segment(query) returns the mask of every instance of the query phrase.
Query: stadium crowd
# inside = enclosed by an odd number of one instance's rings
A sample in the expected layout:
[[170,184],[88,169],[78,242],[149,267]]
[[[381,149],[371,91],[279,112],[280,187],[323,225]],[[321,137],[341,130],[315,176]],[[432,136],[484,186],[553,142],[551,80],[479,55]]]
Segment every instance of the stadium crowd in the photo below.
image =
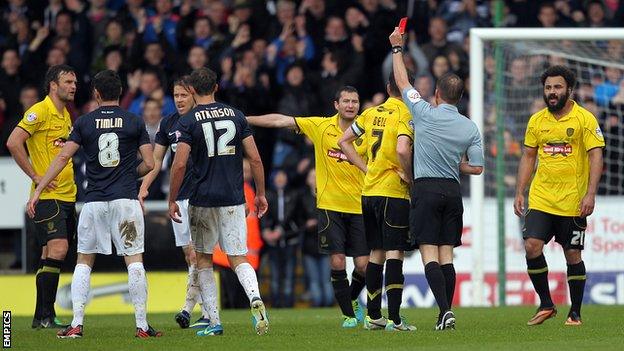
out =
[[[248,115],[259,115],[275,111],[291,116],[334,115],[334,93],[345,84],[358,88],[362,110],[385,101],[385,81],[393,68],[387,36],[403,16],[409,16],[407,48],[404,53],[407,67],[418,74],[415,85],[425,100],[432,101],[436,80],[446,72],[452,71],[468,82],[469,29],[475,27],[493,27],[494,1],[464,0],[175,0],[57,0],[45,1],[9,0],[0,2],[0,156],[10,156],[4,144],[25,111],[43,96],[42,79],[48,67],[65,63],[77,69],[78,85],[75,101],[69,108],[73,119],[96,108],[89,86],[92,75],[102,69],[117,70],[123,81],[122,107],[142,117],[153,142],[160,120],[176,110],[171,96],[173,80],[197,68],[207,66],[216,71],[219,77],[217,99],[236,107]],[[286,307],[293,305],[294,252],[302,250],[302,257],[317,257],[314,205],[314,162],[312,144],[302,136],[287,130],[255,128],[255,136],[266,170],[273,198],[286,198],[286,211],[272,211],[263,222],[263,238],[270,251],[285,251],[290,258],[280,264],[284,269],[280,298],[273,294]],[[504,2],[503,27],[624,27],[624,1],[561,1],[508,0]],[[624,169],[619,152],[624,138],[624,80],[620,69],[608,68],[603,71],[593,71],[590,84],[579,84],[576,99],[598,116],[607,139],[620,148],[606,148],[607,172],[623,175]],[[518,56],[505,67],[508,103],[517,105],[504,108],[523,116],[505,116],[513,121],[505,132],[505,152],[508,159],[520,159],[523,124],[530,114],[544,107],[539,88],[529,95],[525,89],[539,85],[525,79],[536,76],[553,57],[530,63]],[[315,305],[333,304],[327,270],[318,274],[319,285],[312,300]],[[164,200],[168,192],[168,162],[163,162],[163,171],[150,189],[150,199]],[[79,202],[85,179],[82,157],[78,155],[74,159]],[[624,178],[609,178],[610,186],[601,186],[601,193],[624,194]],[[624,42],[605,42],[605,53],[619,60],[624,56]],[[493,89],[495,62],[490,51],[485,62],[488,89]],[[486,142],[492,143],[497,114],[488,112],[485,131]],[[468,116],[469,85],[458,106],[460,113]],[[510,168],[506,180],[510,193],[515,187],[515,168]],[[488,145],[486,159],[491,159],[497,151]],[[512,98],[536,95],[534,100]],[[274,277],[273,287],[279,286],[279,277]],[[495,101],[485,101],[491,111]],[[485,182],[493,182],[493,171]],[[309,270],[315,269],[310,259]]]

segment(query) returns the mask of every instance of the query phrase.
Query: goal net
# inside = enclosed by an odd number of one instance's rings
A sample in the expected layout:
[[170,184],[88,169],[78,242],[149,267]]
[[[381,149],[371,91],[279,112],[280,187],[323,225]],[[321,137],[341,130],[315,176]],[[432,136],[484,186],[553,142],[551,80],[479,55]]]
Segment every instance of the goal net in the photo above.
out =
[[[577,85],[571,98],[596,116],[606,141],[604,156],[604,173],[601,179],[595,212],[588,220],[584,256],[588,272],[585,303],[624,303],[624,268],[620,267],[624,259],[624,222],[618,210],[624,203],[624,33],[622,29],[585,29],[533,29],[479,29],[471,31],[471,53],[471,118],[480,126],[484,140],[486,170],[480,179],[471,179],[470,221],[474,271],[473,280],[473,297],[475,305],[490,305],[505,302],[509,304],[529,304],[538,303],[527,275],[521,229],[523,222],[514,215],[512,206],[516,183],[516,175],[522,152],[525,129],[530,116],[545,107],[540,76],[547,67],[558,64],[566,65],[576,73]],[[550,270],[549,281],[554,303],[564,304],[568,302],[568,290],[566,280],[566,266],[561,246],[552,242],[544,249]]]

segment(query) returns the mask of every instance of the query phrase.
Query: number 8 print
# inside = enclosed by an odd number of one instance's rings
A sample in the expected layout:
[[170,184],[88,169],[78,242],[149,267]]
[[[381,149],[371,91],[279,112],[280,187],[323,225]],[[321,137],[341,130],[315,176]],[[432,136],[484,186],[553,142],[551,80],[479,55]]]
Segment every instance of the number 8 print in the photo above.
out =
[[100,136],[98,141],[99,151],[98,159],[102,167],[115,167],[119,164],[120,160],[119,145],[119,139],[116,133],[105,133]]

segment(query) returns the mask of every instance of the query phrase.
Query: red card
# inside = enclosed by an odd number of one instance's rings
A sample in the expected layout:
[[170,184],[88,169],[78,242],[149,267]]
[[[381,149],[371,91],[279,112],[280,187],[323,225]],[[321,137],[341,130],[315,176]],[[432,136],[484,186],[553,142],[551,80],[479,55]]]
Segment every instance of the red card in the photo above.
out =
[[405,32],[406,27],[407,23],[408,17],[402,17],[399,23],[399,30],[400,34],[404,34]]

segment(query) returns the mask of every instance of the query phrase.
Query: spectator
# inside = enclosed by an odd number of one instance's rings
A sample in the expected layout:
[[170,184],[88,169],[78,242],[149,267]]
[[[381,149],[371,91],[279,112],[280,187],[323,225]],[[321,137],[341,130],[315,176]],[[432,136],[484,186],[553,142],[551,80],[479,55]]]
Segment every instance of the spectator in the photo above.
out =
[[285,72],[288,66],[298,60],[310,61],[314,56],[314,47],[312,41],[305,31],[305,23],[298,21],[296,24],[294,23],[284,26],[283,30],[279,37],[272,42],[267,49],[266,58],[268,65],[275,68],[275,77],[278,84],[282,85],[285,80]]
[[142,72],[138,70],[128,77],[128,91],[124,96],[121,102],[121,106],[131,112],[138,115],[142,115],[145,101],[148,97],[160,96],[162,109],[161,110],[161,116],[167,116],[175,112],[175,106],[173,100],[170,96],[164,94],[161,82],[157,72],[153,70],[146,70]]
[[427,43],[422,46],[422,50],[427,58],[428,62],[433,63],[434,58],[441,55],[447,55],[451,49],[462,51],[461,47],[456,44],[448,42],[446,37],[447,33],[447,25],[445,20],[439,17],[435,17],[430,20],[429,29],[429,34],[431,38],[430,42]]
[[361,79],[369,79],[369,76],[363,77],[365,62],[363,40],[361,36],[356,35],[351,39],[353,50],[350,58],[346,57],[346,53],[338,51],[327,51],[323,54],[320,72],[313,74],[311,80],[313,91],[317,92],[319,99],[318,105],[320,108],[319,114],[329,116],[335,114],[334,98],[334,92],[343,86],[348,85],[358,86]]
[[[211,59],[215,59],[218,55],[219,51],[223,49],[223,37],[219,33],[215,31],[214,26],[207,16],[196,17],[192,26],[191,35],[181,30],[178,34],[178,39],[181,52],[186,53],[193,47],[201,47]],[[181,21],[179,26],[183,26],[183,22]]]
[[173,5],[171,0],[155,0],[155,7],[156,13],[148,18],[143,39],[144,43],[151,43],[159,41],[159,38],[162,33],[171,47],[175,50],[179,47],[178,46],[176,35],[176,29],[179,18],[176,14],[172,13]]
[[299,200],[297,192],[288,188],[288,175],[282,170],[277,170],[273,177],[273,188],[267,191],[267,200],[270,208],[262,219],[262,235],[267,248],[271,270],[271,299],[273,307],[279,308],[284,307],[289,308],[294,306],[294,290],[295,268],[297,260],[297,251],[299,244],[298,204]]
[[328,307],[333,305],[333,289],[331,284],[329,256],[324,254],[319,254],[318,227],[316,200],[316,177],[315,170],[311,169],[308,173],[306,179],[306,185],[303,189],[301,197],[301,208],[303,239],[302,247],[303,261],[307,281],[308,291],[310,295],[312,307]]
[[620,69],[613,67],[605,67],[605,80],[600,84],[595,86],[594,95],[594,99],[599,106],[608,106],[611,99],[618,93],[620,80],[622,79],[622,73]]
[[15,49],[7,49],[2,54],[2,59],[0,65],[0,96],[3,100],[5,105],[4,109],[5,119],[11,118],[13,116],[19,114],[19,96],[21,88],[24,83],[21,74],[21,62],[18,53]]
[[10,156],[10,152],[6,147],[6,143],[10,134],[22,118],[24,111],[26,111],[39,100],[38,92],[38,88],[32,85],[26,85],[20,90],[19,103],[17,108],[18,110],[13,114],[7,114],[4,119],[4,121],[0,129],[0,156]]
[[475,0],[457,0],[445,2],[450,5],[444,18],[449,25],[449,31],[447,35],[447,39],[453,42],[460,43],[468,36],[471,27],[490,27],[488,3],[479,3]]

